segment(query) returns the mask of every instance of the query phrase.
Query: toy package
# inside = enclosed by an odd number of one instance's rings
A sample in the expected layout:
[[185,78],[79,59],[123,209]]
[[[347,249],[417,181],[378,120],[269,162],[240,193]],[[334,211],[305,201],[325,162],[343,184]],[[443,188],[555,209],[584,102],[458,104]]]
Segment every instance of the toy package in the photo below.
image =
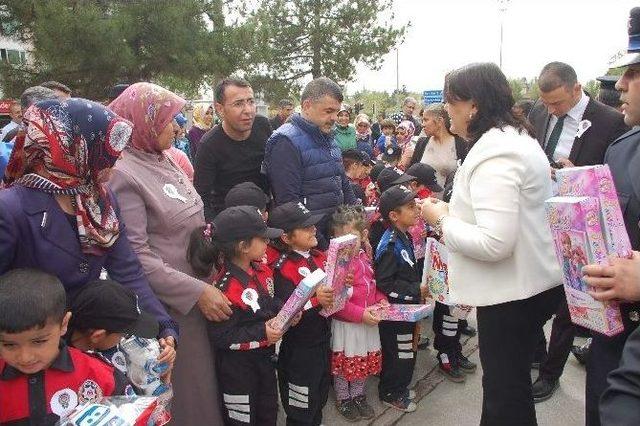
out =
[[582,276],[582,270],[583,266],[594,263],[608,265],[608,254],[605,239],[600,220],[600,206],[597,198],[591,197],[552,197],[545,202],[547,218],[554,241],[555,251],[563,273],[564,288],[571,318],[574,323],[608,336],[616,335],[624,329],[618,304],[614,302],[598,302],[587,293],[588,287]]
[[357,253],[359,248],[357,247],[358,239],[355,235],[348,234],[343,236],[331,239],[327,253],[326,272],[326,284],[334,289],[334,301],[331,309],[321,309],[320,314],[327,317],[343,309],[348,298],[349,287],[345,285],[345,280],[350,270],[351,261]]
[[304,278],[297,286],[277,315],[270,324],[277,330],[284,332],[289,328],[292,320],[299,312],[303,310],[305,306],[309,301],[318,285],[327,279],[325,272],[320,269],[316,270]]
[[165,420],[158,409],[158,398],[154,397],[136,396],[131,397],[123,396],[116,396],[112,397],[103,397],[96,403],[85,404],[77,407],[69,414],[58,421],[55,426],[161,426],[167,424],[169,420]]
[[608,165],[589,166],[560,169],[556,170],[556,178],[558,185],[558,196],[594,197],[598,199],[600,208],[600,218],[608,254],[615,254],[620,257],[630,257],[632,249],[626,230],[615,187]]
[[375,312],[382,320],[387,321],[417,322],[429,316],[433,311],[433,304],[390,304],[388,305],[378,305]]
[[459,319],[466,319],[473,307],[464,305],[452,304],[449,299],[448,268],[448,258],[446,246],[433,238],[426,238],[425,259],[421,286],[427,286],[430,299],[447,305],[452,306],[451,315]]
[[416,224],[408,229],[408,232],[411,237],[413,245],[416,261],[425,257],[426,242],[426,238],[423,236],[427,228],[425,221],[421,218],[419,218]]
[[170,387],[161,380],[160,376],[164,374],[168,368],[167,363],[158,363],[157,359],[160,353],[160,347],[157,339],[147,339],[133,336],[127,339],[123,339],[120,344],[121,350],[125,357],[127,368],[127,376],[131,382],[147,396],[159,396],[170,391]]

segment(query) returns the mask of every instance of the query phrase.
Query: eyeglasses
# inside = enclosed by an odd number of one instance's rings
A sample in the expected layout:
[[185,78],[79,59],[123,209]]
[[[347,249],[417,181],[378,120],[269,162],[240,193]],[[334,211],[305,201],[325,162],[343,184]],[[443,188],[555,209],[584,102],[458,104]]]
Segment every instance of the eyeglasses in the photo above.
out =
[[247,105],[251,109],[255,107],[255,99],[252,98],[248,99],[238,100],[232,103],[228,104],[230,106],[235,109],[239,110],[243,110]]

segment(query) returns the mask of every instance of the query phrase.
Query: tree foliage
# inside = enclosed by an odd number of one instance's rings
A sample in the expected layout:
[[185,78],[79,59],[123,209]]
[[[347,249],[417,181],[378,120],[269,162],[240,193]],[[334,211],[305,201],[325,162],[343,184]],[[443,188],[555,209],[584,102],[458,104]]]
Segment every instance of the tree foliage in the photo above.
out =
[[301,78],[325,76],[341,83],[353,80],[358,63],[377,70],[381,65],[382,57],[395,46],[402,41],[408,24],[395,27],[392,11],[393,0],[383,0],[375,2],[367,0],[336,0],[330,1],[308,0],[264,0],[248,21],[254,30],[254,46],[247,73],[254,81],[260,84],[268,100],[272,92],[284,92],[299,88]]
[[60,81],[71,87],[77,95],[101,99],[112,85],[121,82],[160,81],[184,93],[195,93],[205,79],[228,74],[236,70],[245,54],[241,48],[243,38],[247,33],[242,25],[227,26],[225,22],[225,0],[139,0],[135,1],[95,0],[3,0],[6,20],[12,23],[10,36],[21,38],[33,46],[32,57],[28,64],[17,66],[2,65],[0,83],[7,94],[17,96],[27,86],[51,79]]

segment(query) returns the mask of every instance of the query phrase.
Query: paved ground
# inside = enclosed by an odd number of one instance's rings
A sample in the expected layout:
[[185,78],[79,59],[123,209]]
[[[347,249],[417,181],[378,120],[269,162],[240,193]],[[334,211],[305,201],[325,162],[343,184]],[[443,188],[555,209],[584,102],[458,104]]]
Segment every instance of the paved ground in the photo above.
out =
[[[417,411],[413,413],[402,413],[382,405],[377,398],[377,378],[368,380],[367,387],[368,400],[375,409],[377,416],[373,421],[353,423],[346,422],[336,411],[333,391],[324,410],[324,424],[328,426],[339,425],[373,425],[378,426],[403,425],[474,426],[479,424],[482,400],[481,378],[483,374],[480,370],[474,374],[467,376],[467,381],[461,384],[448,381],[437,371],[434,351],[429,350],[419,351],[413,385],[419,401]],[[542,426],[578,426],[584,424],[584,369],[571,354],[559,387],[552,399],[536,405],[538,422]],[[464,341],[463,351],[473,361],[479,363],[476,337]],[[284,412],[279,413],[279,425],[284,425]],[[431,325],[430,321],[423,325],[423,330],[428,330],[430,335]],[[533,372],[533,378],[537,377],[537,372]],[[474,319],[469,319],[473,326]],[[546,332],[549,333],[549,323]]]

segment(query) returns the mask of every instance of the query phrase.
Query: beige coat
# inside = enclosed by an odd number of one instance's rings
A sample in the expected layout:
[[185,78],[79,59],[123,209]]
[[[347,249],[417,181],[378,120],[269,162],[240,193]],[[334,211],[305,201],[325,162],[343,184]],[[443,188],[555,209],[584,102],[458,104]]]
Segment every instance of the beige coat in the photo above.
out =
[[109,183],[118,200],[129,239],[147,275],[150,284],[156,295],[168,308],[169,314],[179,323],[180,335],[177,351],[177,359],[173,375],[174,399],[172,403],[173,424],[182,426],[195,425],[221,425],[217,387],[214,368],[214,356],[209,343],[206,329],[207,321],[202,315],[196,303],[207,284],[195,278],[186,258],[187,247],[192,230],[204,225],[203,204],[198,194],[182,170],[164,155],[146,153],[129,147],[115,165]]

